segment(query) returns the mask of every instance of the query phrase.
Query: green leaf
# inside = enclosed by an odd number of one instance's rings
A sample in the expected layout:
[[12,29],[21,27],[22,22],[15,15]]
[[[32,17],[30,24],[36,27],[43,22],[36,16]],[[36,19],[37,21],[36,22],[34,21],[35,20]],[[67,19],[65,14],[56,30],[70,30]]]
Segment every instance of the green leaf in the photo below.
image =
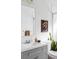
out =
[[52,39],[51,46],[51,50],[56,51],[57,51],[57,42],[56,42],[53,40]]

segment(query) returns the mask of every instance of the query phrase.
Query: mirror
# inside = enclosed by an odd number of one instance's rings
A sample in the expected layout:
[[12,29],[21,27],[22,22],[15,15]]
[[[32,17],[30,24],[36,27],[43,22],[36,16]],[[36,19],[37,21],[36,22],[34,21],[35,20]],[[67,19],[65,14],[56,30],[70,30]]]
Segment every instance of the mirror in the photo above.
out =
[[32,40],[33,35],[34,31],[33,29],[34,25],[34,19],[35,15],[34,17],[35,12],[34,14],[34,8],[26,6],[27,5],[21,5],[21,42],[24,43],[27,41],[25,40]]

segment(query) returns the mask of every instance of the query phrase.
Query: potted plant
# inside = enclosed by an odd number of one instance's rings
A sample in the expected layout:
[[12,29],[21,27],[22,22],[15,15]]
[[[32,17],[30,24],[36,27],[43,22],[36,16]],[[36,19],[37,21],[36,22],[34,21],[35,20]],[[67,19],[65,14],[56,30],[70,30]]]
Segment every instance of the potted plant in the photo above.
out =
[[51,34],[50,32],[49,34],[49,38],[48,39],[50,42],[50,50],[57,51],[57,40],[56,42]]
[[51,46],[51,50],[56,51],[57,51],[57,42],[53,40],[52,39]]

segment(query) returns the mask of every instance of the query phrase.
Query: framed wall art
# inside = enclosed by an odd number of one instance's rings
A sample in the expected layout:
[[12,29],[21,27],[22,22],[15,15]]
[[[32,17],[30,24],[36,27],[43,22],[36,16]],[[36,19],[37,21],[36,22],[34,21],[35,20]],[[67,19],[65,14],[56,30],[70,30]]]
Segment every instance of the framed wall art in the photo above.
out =
[[41,32],[47,32],[48,30],[48,21],[46,20],[41,20]]

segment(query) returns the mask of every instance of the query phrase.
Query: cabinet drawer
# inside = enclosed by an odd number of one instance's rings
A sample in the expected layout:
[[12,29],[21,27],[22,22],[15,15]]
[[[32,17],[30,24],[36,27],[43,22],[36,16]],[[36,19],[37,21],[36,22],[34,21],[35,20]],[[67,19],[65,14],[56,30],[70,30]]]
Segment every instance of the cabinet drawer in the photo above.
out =
[[31,49],[28,53],[30,54],[27,55],[31,56],[36,55],[42,53],[43,48],[39,47],[41,48],[36,48],[32,50]]
[[21,52],[22,57],[24,55],[28,55],[28,51],[23,51],[25,52]]

